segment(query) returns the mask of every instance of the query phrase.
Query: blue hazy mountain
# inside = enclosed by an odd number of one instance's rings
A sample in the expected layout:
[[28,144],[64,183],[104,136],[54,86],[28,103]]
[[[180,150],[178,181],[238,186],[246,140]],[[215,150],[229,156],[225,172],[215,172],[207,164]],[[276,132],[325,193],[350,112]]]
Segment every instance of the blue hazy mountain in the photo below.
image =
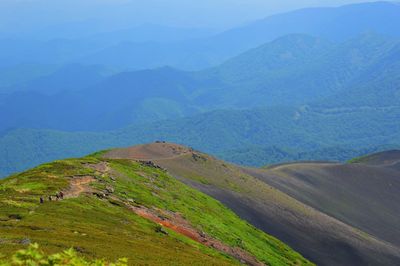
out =
[[125,42],[108,47],[81,59],[86,62],[97,64],[110,64],[114,66],[127,68],[154,67],[162,65],[168,65],[186,69],[197,69],[217,64],[231,57],[285,35],[295,33],[311,35],[325,39],[340,42],[367,32],[373,32],[395,37],[400,37],[400,29],[396,26],[400,24],[400,5],[389,2],[375,2],[350,5],[336,8],[310,8],[273,16],[254,22],[242,27],[235,28],[206,39],[173,43],[165,45],[155,42],[143,44],[130,42]]
[[[61,253],[47,257],[35,244],[21,251],[28,243],[40,243],[43,252],[73,247],[62,254],[61,264],[81,255],[88,259],[102,256],[106,260],[126,257],[127,244],[109,248],[111,242],[121,243],[120,234],[137,236],[135,228],[142,226],[140,233],[158,241],[145,241],[140,237],[127,245],[157,251],[140,257],[128,253],[129,263],[160,264],[196,264],[303,265],[399,265],[400,257],[399,189],[400,149],[400,3],[374,2],[326,8],[309,8],[267,17],[226,31],[207,29],[206,25],[221,21],[244,21],[255,4],[270,7],[269,15],[278,7],[304,5],[307,0],[271,2],[256,0],[181,1],[80,0],[3,0],[0,4],[0,178],[0,229],[5,235],[0,238],[0,264],[51,260],[58,260]],[[55,211],[68,203],[77,210],[63,208],[59,221],[73,220],[74,230],[62,228],[47,230]],[[120,224],[123,230],[104,232],[101,221],[108,212],[109,224]],[[151,22],[172,21],[178,27],[146,23],[150,17]],[[211,206],[216,215],[198,216]],[[276,239],[282,240],[303,255],[298,254]],[[343,0],[328,0],[321,5],[334,4]],[[94,231],[79,232],[93,224]],[[252,17],[258,16],[263,10],[252,12]],[[117,264],[125,265],[126,259],[119,259]],[[224,17],[210,18],[225,11]],[[193,27],[199,19],[207,22]],[[80,211],[82,206],[93,214]],[[202,204],[192,197],[196,193]],[[109,241],[102,241],[107,233]]]
[[159,67],[167,65],[184,69],[200,69],[219,64],[231,57],[288,34],[298,33],[311,35],[332,41],[340,42],[366,32],[373,32],[395,37],[400,37],[400,31],[398,26],[400,22],[400,5],[389,2],[376,2],[350,5],[334,8],[310,8],[268,17],[264,19],[208,37],[208,30],[194,30],[157,27],[151,25],[125,30],[95,34],[89,37],[49,39],[45,41],[26,39],[27,40],[4,39],[0,46],[1,50],[0,54],[1,64],[39,63],[46,64],[82,63],[106,65],[119,69],[138,69]]
[[[379,106],[393,106],[398,98],[398,89],[395,85],[399,77],[398,64],[396,60],[400,43],[393,39],[374,34],[364,34],[338,44],[312,36],[295,34],[286,36],[246,52],[217,67],[197,72],[186,72],[167,67],[156,69],[121,73],[107,77],[102,76],[102,68],[92,67],[81,67],[74,71],[67,68],[60,74],[56,74],[27,83],[24,90],[1,96],[0,109],[4,117],[0,130],[19,127],[56,129],[63,130],[108,130],[125,127],[130,124],[169,119],[179,118],[201,112],[227,108],[250,108],[285,105],[299,106],[317,102],[323,107],[340,103],[331,99],[341,98],[348,102],[344,107],[352,107],[356,101],[362,106],[368,107],[367,99],[377,99]],[[55,93],[49,93],[53,85]]]
[[[164,42],[161,50],[158,42],[146,43],[126,42],[118,44],[117,55],[103,53],[113,49],[96,40],[53,40],[49,42],[12,40],[1,44],[18,55],[21,61],[42,62],[43,70],[33,74],[23,74],[20,83],[10,76],[10,80],[0,93],[0,110],[1,118],[0,131],[8,138],[2,143],[5,151],[15,146],[14,140],[21,141],[21,136],[28,139],[34,149],[29,156],[52,159],[56,156],[36,156],[34,152],[41,148],[52,150],[46,143],[38,144],[43,129],[51,129],[44,134],[53,134],[51,130],[72,131],[111,131],[122,137],[121,128],[148,125],[149,130],[142,133],[129,133],[127,139],[135,143],[166,137],[173,141],[184,139],[185,143],[226,157],[238,162],[246,162],[245,158],[235,155],[244,151],[257,157],[272,149],[286,158],[309,158],[310,152],[331,154],[330,159],[344,159],[343,154],[356,155],[357,151],[369,152],[383,145],[396,145],[398,128],[393,122],[398,120],[400,50],[396,25],[398,4],[380,2],[346,6],[338,8],[308,9],[275,16],[208,38],[195,40],[196,47],[191,46],[193,39],[180,42]],[[241,124],[235,129],[229,128],[229,119],[215,118],[215,110],[230,109],[278,108],[274,106],[289,106],[291,111],[272,112],[274,117],[286,123],[251,131],[283,136],[288,142],[270,137],[271,142],[245,141],[246,136],[251,136],[254,141],[264,137],[251,134],[234,136],[235,141],[226,133],[247,128]],[[210,61],[216,62],[262,41],[262,44],[233,57],[214,67],[199,71],[185,71],[167,67],[137,71],[129,71],[113,74],[117,70],[103,61],[104,65],[62,64],[66,58],[88,58],[93,49],[98,50],[91,58],[101,60],[108,54],[110,60],[131,67],[130,63],[157,65],[165,62],[159,58],[165,56],[179,64],[180,60],[208,65]],[[203,120],[217,122],[201,125],[211,131],[204,139],[216,141],[208,143],[193,135],[203,130],[181,121],[186,117],[199,117],[198,125]],[[89,136],[101,136],[90,144],[97,149],[111,145],[128,145],[133,143],[110,141],[107,133],[90,133]],[[18,66],[35,66],[39,64],[8,66],[13,60],[12,54],[2,50],[4,73],[17,73]],[[355,20],[354,32],[345,28],[325,27],[328,18],[336,20],[335,25],[340,25],[343,18]],[[276,27],[287,23],[295,27],[300,27],[311,32],[316,36],[301,33],[285,35],[269,42],[265,41],[287,31],[298,31],[294,28]],[[333,137],[341,123],[348,124],[347,130],[351,136],[339,131],[340,135]],[[243,122],[254,111],[248,111],[244,117],[232,111],[230,115]],[[260,31],[269,27],[280,30],[270,35]],[[198,52],[198,47],[207,52],[218,54],[218,58]],[[356,16],[357,12],[370,16],[369,20]],[[305,141],[311,145],[296,147],[300,140]],[[27,137],[20,128],[32,128],[38,131],[27,130]],[[239,38],[242,29],[250,38]],[[254,112],[268,122],[270,117]],[[58,132],[67,139],[72,133]],[[389,25],[382,15],[394,22]],[[69,148],[59,148],[68,155]],[[382,137],[378,138],[371,136],[370,131]],[[319,29],[315,24],[318,18],[321,22]],[[313,22],[301,24],[300,20],[308,20]],[[168,119],[164,127],[158,123]],[[314,128],[312,132],[304,131],[308,127]],[[298,125],[300,120],[309,124]],[[217,137],[220,129],[223,138]],[[335,154],[335,147],[342,151]],[[228,154],[226,150],[237,151]],[[211,147],[221,147],[220,151]],[[279,132],[273,130],[283,127]],[[141,46],[146,50],[136,49]]]
[[[100,81],[113,74],[113,70],[100,66],[94,66],[74,64],[66,65],[56,68],[54,65],[52,68],[49,66],[43,66],[44,69],[51,69],[50,73],[42,74],[38,77],[34,78],[33,73],[31,78],[27,77],[27,80],[24,81],[20,79],[19,83],[3,87],[1,90],[8,92],[23,91],[33,91],[45,94],[46,95],[53,95],[65,91],[79,91],[100,82]],[[12,71],[18,71],[22,69],[26,69],[26,71],[37,69],[41,70],[40,66],[34,65],[23,66],[16,66]],[[38,71],[38,74],[42,72]]]
[[[32,88],[10,94],[0,95],[1,114],[6,114],[3,118],[3,132],[0,146],[4,153],[3,172],[8,173],[52,159],[82,155],[89,152],[113,146],[124,146],[161,139],[193,146],[237,163],[259,165],[291,160],[314,159],[344,160],[363,154],[399,146],[400,97],[398,83],[400,70],[398,62],[400,45],[398,41],[375,34],[365,34],[338,44],[306,35],[289,35],[238,56],[215,68],[198,72],[186,72],[169,68],[121,73],[103,78],[94,85],[78,91],[69,89],[53,94],[46,94]],[[65,132],[42,129],[49,128],[73,131],[123,128],[109,132]],[[96,67],[81,68],[79,74],[91,73]],[[37,128],[9,130],[4,125],[10,128]],[[286,105],[291,107],[268,107],[268,106]],[[248,109],[262,105],[262,109]],[[211,111],[225,108],[230,110]]]

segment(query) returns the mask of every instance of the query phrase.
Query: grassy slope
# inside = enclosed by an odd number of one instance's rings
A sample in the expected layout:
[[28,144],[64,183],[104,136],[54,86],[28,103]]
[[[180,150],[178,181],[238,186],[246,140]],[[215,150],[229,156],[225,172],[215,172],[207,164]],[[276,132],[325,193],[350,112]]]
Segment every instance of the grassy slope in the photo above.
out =
[[399,249],[358,230],[305,205],[284,193],[249,175],[236,167],[202,154],[195,158],[190,154],[186,154],[177,157],[158,159],[156,163],[168,169],[169,172],[186,183],[216,198],[231,208],[239,215],[258,227],[290,244],[311,260],[326,265],[350,264],[355,265],[365,265],[366,263],[391,265],[395,265],[400,259],[397,254]]
[[83,163],[97,163],[104,159],[93,157],[81,158],[54,162],[5,179],[0,184],[0,240],[2,244],[0,252],[7,255],[22,247],[23,239],[27,238],[33,242],[38,242],[46,251],[55,252],[73,246],[89,257],[103,257],[109,260],[114,260],[121,257],[127,257],[132,264],[168,264],[223,265],[238,264],[236,260],[169,230],[168,237],[155,231],[157,225],[136,215],[114,200],[101,200],[94,196],[88,195],[57,202],[38,204],[38,198],[42,195],[52,194],[68,187],[68,176],[83,175],[95,176],[99,180],[93,186],[103,188],[107,185],[112,185],[115,189],[114,195],[121,201],[127,198],[133,198],[136,204],[181,213],[193,226],[229,245],[242,247],[262,261],[272,265],[288,265],[307,264],[307,261],[280,241],[261,232],[239,218],[232,212],[217,201],[181,183],[162,171],[130,161],[120,160],[107,160],[113,172],[119,177],[114,184],[107,175],[100,175],[93,170],[84,167]]

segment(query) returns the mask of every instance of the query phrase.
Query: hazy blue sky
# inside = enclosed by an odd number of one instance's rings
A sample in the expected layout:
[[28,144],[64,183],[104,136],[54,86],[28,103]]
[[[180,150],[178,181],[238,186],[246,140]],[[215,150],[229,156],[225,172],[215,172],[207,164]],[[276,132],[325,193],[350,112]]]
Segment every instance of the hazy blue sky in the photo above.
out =
[[266,0],[140,0],[0,0],[0,31],[6,32],[22,30],[28,30],[33,27],[38,28],[44,28],[52,25],[73,22],[92,21],[103,27],[115,28],[132,26],[136,24],[147,23],[193,27],[226,28],[277,13],[304,7],[327,6],[334,6],[367,1],[351,0],[278,0],[274,1]]

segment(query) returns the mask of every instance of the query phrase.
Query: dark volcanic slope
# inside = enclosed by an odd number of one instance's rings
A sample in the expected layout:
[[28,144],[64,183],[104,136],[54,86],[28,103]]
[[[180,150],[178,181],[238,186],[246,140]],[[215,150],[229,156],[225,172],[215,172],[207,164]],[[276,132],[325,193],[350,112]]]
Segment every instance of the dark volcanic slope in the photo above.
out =
[[302,202],[337,219],[387,242],[400,246],[400,204],[400,172],[389,167],[376,166],[361,164],[314,164],[306,163],[302,164],[283,165],[267,170],[252,169],[247,172]]
[[400,162],[400,150],[392,150],[390,151],[382,152],[366,156],[359,158],[353,160],[354,163],[359,163],[371,165],[387,167],[394,166],[398,165]]
[[[248,169],[243,169],[216,159],[204,154],[176,145],[165,143],[156,143],[125,149],[114,150],[104,156],[113,158],[142,159],[152,160],[159,165],[167,169],[171,174],[188,184],[216,198],[235,211],[238,215],[264,231],[275,236],[296,249],[307,258],[321,265],[400,265],[400,250],[393,239],[391,244],[358,229],[343,221],[357,221],[357,213],[362,217],[363,213],[374,215],[373,209],[374,205],[362,206],[361,202],[354,205],[361,209],[352,216],[350,211],[346,211],[347,205],[338,206],[335,201],[319,208],[314,202],[323,201],[324,190],[318,191],[318,187],[310,188],[311,193],[307,194],[308,190],[300,189],[299,195],[291,194],[289,189],[279,186],[288,178],[281,173],[281,169],[266,170]],[[396,227],[396,207],[388,203],[390,196],[385,196],[384,200],[376,192],[387,187],[383,184],[380,188],[372,189],[370,200],[379,202],[378,208],[388,202],[387,208],[380,210],[386,215],[381,216],[391,220],[387,225],[385,220],[380,222],[376,219],[376,226],[392,228]],[[352,198],[352,188],[358,184],[354,181],[342,190],[338,189],[338,197],[341,197],[340,192],[346,197]],[[332,209],[331,204],[341,211],[343,216],[340,220],[335,215],[329,215]],[[296,186],[309,188],[296,179],[292,178],[293,188]],[[393,191],[400,188],[400,184],[392,182]],[[316,164],[316,166],[334,167],[337,165],[325,164]],[[360,186],[360,191],[369,187],[370,183],[366,182],[365,186]],[[334,189],[336,183],[332,181],[325,186],[331,185]],[[309,205],[305,204],[307,197],[311,198]],[[305,166],[315,167],[312,163]],[[296,164],[297,168],[303,164]],[[287,165],[282,167],[286,168],[291,166]]]

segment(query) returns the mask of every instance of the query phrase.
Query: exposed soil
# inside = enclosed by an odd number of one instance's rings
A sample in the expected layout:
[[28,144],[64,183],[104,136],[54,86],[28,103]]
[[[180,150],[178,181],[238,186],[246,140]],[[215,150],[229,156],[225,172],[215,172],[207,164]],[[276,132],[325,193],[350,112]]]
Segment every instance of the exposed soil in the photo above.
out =
[[177,157],[183,155],[193,152],[191,148],[175,144],[167,143],[152,143],[150,144],[141,145],[127,148],[117,149],[112,150],[108,152],[104,155],[105,158],[118,159],[148,160],[161,159]]
[[79,196],[83,193],[89,193],[93,192],[92,188],[88,185],[91,185],[89,184],[95,181],[95,178],[91,176],[82,176],[76,177],[76,176],[71,179],[69,188],[65,191],[63,191],[64,195],[64,198],[75,198]]
[[89,168],[102,173],[106,173],[110,171],[110,168],[107,162],[99,162],[101,163],[93,164],[85,164],[85,166]]

